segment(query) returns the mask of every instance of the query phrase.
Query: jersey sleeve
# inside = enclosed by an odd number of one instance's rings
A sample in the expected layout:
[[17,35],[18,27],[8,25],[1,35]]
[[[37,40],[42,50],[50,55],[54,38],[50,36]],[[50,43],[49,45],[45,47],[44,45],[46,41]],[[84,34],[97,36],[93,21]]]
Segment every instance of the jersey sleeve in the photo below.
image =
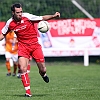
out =
[[6,24],[2,29],[2,31],[1,29],[2,34],[6,34],[6,33],[8,30],[8,25]]
[[39,21],[43,19],[43,17],[41,16],[39,16],[27,13],[23,13],[23,16],[27,17],[29,20],[34,21]]
[[9,19],[6,23],[4,27],[2,29],[2,31],[1,29],[2,34],[6,34],[8,32],[9,28],[9,26],[11,19]]

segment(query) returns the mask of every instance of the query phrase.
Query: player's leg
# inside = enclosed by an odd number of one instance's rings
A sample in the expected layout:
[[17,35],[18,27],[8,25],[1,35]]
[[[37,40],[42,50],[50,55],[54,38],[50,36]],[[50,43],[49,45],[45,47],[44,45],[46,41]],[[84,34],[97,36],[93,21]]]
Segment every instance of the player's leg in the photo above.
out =
[[[18,72],[17,77],[20,78],[21,78],[21,71],[19,63],[18,66]],[[27,73],[30,73],[30,61],[32,60],[32,56],[29,60],[29,62],[27,68]]]
[[30,55],[29,62],[27,68],[27,73],[30,73],[30,65],[31,67],[30,63],[32,59],[32,57]]
[[36,62],[39,69],[39,72],[45,82],[48,83],[49,82],[49,78],[46,73],[46,69],[45,64],[44,62],[41,62],[37,60]]
[[11,76],[11,71],[10,62],[11,54],[8,52],[6,52],[5,55],[6,61],[6,65],[7,71],[8,71],[6,75],[9,76]]
[[[31,58],[30,56],[29,61],[27,68],[27,73],[30,73],[30,61],[32,60],[32,56]],[[17,77],[20,78],[21,78],[21,74],[20,65],[18,63],[18,72]]]
[[24,87],[26,92],[25,95],[26,96],[31,97],[32,95],[31,94],[30,85],[30,81],[29,74],[27,72],[27,67],[29,62],[30,54],[29,48],[25,45],[23,44],[19,44],[18,53],[19,58],[18,56],[18,62],[20,66],[21,73],[21,77],[22,83]]
[[34,58],[37,64],[39,71],[40,74],[45,82],[48,83],[49,82],[49,78],[46,74],[46,69],[44,56],[42,50],[41,45],[39,44],[37,44],[35,51],[33,51],[32,55]]
[[26,92],[25,96],[29,96],[29,97],[33,95],[31,95],[30,86],[30,80],[29,76],[27,72],[27,68],[29,60],[28,58],[23,57],[19,57],[19,62],[21,73],[21,79],[24,87],[26,91]]
[[20,65],[18,63],[18,69],[17,78],[21,78],[21,74]]
[[[18,69],[17,78],[21,78],[21,71],[19,63],[18,65]],[[27,73],[30,73],[30,62],[27,67]]]
[[14,64],[13,67],[13,72],[12,76],[16,76],[16,73],[18,65],[18,54],[12,54],[12,59]]
[[15,62],[14,61],[13,72],[12,76],[16,76],[16,73],[18,64],[19,63]]

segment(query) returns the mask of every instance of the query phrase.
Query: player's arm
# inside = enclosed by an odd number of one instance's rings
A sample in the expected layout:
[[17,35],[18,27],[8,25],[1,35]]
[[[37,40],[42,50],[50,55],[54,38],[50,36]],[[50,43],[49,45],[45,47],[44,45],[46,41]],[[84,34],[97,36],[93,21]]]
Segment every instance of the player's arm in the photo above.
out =
[[4,39],[4,43],[1,45],[5,47],[6,45],[6,39]]
[[16,34],[14,34],[14,40],[13,38],[14,43],[17,43],[18,42]]
[[19,42],[18,41],[16,37],[14,37],[12,42],[15,43]]
[[4,39],[5,37],[1,32],[0,37],[0,41]]
[[23,13],[23,16],[27,17],[29,20],[38,22],[42,20],[49,20],[55,18],[60,17],[60,13],[58,12],[57,11],[54,15],[50,15],[38,16],[31,14],[27,13]]
[[8,27],[8,23],[6,23],[6,24],[2,29],[0,35],[0,41],[4,39],[5,37],[9,32],[10,31]]
[[60,13],[58,12],[57,12],[53,15],[46,15],[42,16],[43,18],[43,20],[49,20],[55,18],[60,17]]

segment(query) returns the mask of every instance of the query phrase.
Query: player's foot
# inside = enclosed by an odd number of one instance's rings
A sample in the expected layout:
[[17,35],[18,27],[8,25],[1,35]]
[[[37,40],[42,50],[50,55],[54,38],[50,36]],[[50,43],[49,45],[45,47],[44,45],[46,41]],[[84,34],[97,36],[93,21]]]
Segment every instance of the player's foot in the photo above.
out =
[[49,82],[49,78],[46,74],[46,76],[42,76],[43,80],[47,83]]
[[17,75],[17,78],[21,78],[21,74],[19,72]]
[[11,76],[11,73],[7,73],[6,76]]
[[26,92],[25,97],[32,97],[32,95],[31,94],[27,94]]
[[13,73],[12,76],[16,76],[16,73]]

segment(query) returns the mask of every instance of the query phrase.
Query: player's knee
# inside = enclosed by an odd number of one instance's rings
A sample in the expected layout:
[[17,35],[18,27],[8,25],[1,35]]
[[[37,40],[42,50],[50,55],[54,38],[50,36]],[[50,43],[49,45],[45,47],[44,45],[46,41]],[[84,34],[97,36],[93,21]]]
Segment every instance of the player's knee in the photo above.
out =
[[9,62],[11,60],[8,58],[6,58],[6,62]]
[[20,66],[20,69],[22,73],[28,72],[27,71],[27,67],[25,66]]
[[41,72],[44,73],[46,73],[46,68],[44,68],[46,67],[42,68]]

